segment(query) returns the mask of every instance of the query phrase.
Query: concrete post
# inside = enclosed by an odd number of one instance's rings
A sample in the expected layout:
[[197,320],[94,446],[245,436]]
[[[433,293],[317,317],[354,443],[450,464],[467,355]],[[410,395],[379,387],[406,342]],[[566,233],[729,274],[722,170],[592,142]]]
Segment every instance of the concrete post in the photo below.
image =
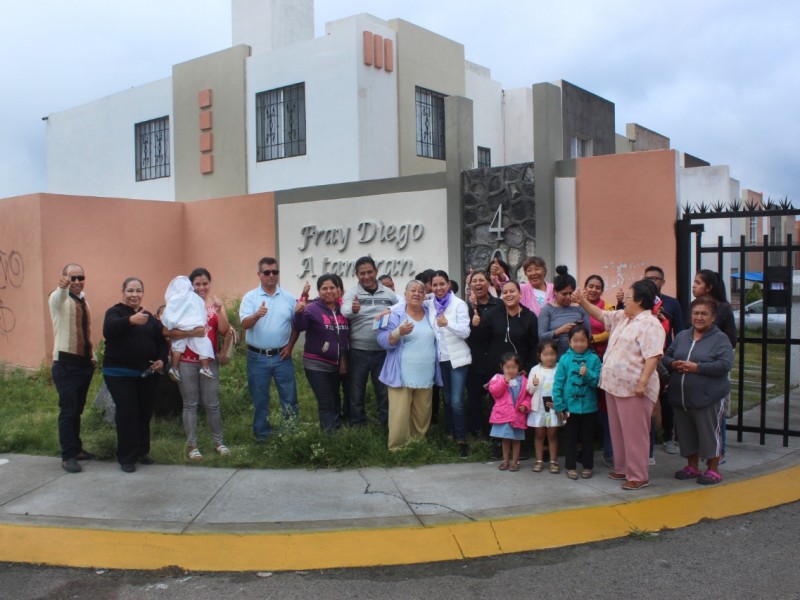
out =
[[551,274],[555,271],[555,188],[556,162],[563,159],[563,122],[561,106],[561,90],[558,86],[548,83],[533,84],[534,158],[534,165],[536,212],[536,255],[544,259],[547,263]]
[[462,171],[472,169],[474,165],[473,118],[473,103],[471,99],[458,96],[450,96],[445,99],[446,163],[447,210],[447,222],[446,226],[449,262],[447,270],[450,278],[458,282],[459,286],[463,285],[464,278],[463,265],[463,231],[462,208]]

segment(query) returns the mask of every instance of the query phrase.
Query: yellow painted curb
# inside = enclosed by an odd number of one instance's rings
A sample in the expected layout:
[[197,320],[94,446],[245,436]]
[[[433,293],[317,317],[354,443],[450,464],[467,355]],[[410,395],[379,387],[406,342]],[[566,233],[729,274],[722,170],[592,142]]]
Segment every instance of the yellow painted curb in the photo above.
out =
[[716,519],[743,514],[800,500],[800,469],[800,465],[775,473],[744,481],[618,504],[566,510],[545,514],[435,526],[297,533],[164,533],[92,530],[20,525],[0,525],[0,561],[33,563],[78,567],[95,567],[125,569],[158,569],[169,566],[198,571],[232,571],[320,569],[434,562],[543,549],[623,537],[636,530],[651,531],[684,527],[706,518]]

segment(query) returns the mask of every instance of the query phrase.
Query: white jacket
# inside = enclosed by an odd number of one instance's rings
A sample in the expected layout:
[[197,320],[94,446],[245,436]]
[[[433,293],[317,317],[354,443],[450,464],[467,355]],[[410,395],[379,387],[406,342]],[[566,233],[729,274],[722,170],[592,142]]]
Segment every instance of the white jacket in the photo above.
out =
[[436,323],[437,317],[436,306],[433,298],[425,300],[429,307],[428,315],[429,321],[437,338],[440,362],[450,361],[453,368],[459,367],[471,364],[471,352],[466,340],[470,333],[470,321],[467,304],[457,296],[453,295],[444,314],[448,324],[444,327],[438,327]]

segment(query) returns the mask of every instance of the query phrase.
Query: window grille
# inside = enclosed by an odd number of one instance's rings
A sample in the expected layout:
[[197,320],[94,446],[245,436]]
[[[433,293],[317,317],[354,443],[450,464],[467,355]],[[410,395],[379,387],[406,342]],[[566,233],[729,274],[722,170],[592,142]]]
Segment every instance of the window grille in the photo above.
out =
[[306,154],[305,90],[304,82],[256,94],[257,162],[302,155]]
[[140,123],[135,125],[135,153],[136,181],[145,181],[170,176],[170,151],[169,116],[163,117]]
[[446,158],[445,151],[445,130],[444,95],[424,88],[416,87],[416,152],[418,156],[444,160]]
[[477,151],[477,168],[487,168],[491,167],[491,150],[488,148],[478,146]]

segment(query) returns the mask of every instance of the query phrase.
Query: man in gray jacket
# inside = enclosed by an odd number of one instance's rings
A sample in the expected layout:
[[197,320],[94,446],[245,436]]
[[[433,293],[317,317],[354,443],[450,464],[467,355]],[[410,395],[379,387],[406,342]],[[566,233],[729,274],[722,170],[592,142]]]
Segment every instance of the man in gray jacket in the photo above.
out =
[[354,426],[366,425],[367,419],[365,403],[367,380],[371,377],[376,400],[378,421],[385,427],[388,420],[388,395],[385,385],[378,380],[387,353],[377,344],[377,330],[374,324],[382,313],[398,302],[396,294],[381,284],[377,279],[378,272],[374,261],[369,255],[358,259],[355,264],[357,278],[359,283],[344,295],[341,309],[343,314],[350,322],[349,376],[351,385],[349,419],[350,424]]

